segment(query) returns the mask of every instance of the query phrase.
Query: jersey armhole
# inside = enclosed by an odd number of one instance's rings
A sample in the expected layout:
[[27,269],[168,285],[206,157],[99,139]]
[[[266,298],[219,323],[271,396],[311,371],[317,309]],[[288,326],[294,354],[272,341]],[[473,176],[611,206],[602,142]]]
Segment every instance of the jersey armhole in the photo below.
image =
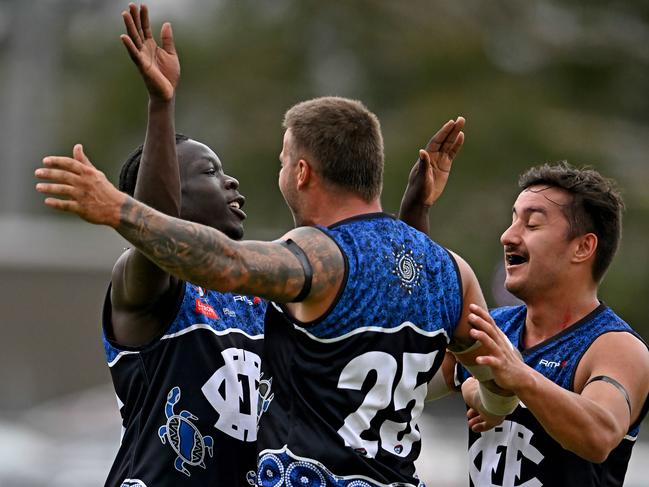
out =
[[440,247],[445,251],[449,257],[452,263],[455,270],[457,280],[459,296],[460,297],[459,304],[459,308],[457,311],[457,316],[454,322],[453,329],[457,328],[458,325],[462,316],[462,311],[464,307],[463,281],[459,266],[455,258],[451,252],[445,247]]
[[123,345],[116,341],[113,334],[112,325],[112,306],[111,297],[112,283],[109,282],[104,300],[102,314],[102,333],[103,337],[110,346],[119,351],[126,351],[139,352],[147,350],[159,342],[161,338],[165,335],[175,320],[179,312],[185,297],[186,289],[186,281],[178,281],[178,285],[180,289],[177,295],[176,303],[172,308],[168,322],[164,324],[159,333],[148,342],[142,345],[133,347]]
[[[607,330],[604,333],[597,335],[584,351],[578,359],[571,376],[570,381],[570,391],[575,393],[575,385],[574,383],[577,370],[582,359],[596,339],[608,333],[617,332],[628,333],[637,338],[649,349],[649,345],[645,342],[643,338],[632,329],[613,329]],[[629,426],[629,432],[639,427],[649,412],[649,395],[644,402],[637,420]],[[584,386],[588,384],[587,382]]]

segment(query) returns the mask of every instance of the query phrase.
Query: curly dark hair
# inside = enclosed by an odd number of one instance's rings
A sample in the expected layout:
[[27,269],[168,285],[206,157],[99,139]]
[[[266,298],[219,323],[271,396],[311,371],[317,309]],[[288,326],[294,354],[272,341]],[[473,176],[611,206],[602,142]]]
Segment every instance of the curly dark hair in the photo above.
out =
[[531,168],[519,177],[519,186],[524,190],[532,186],[543,185],[563,189],[572,196],[571,202],[562,208],[569,224],[569,233],[566,238],[572,238],[589,233],[597,235],[598,241],[592,274],[595,281],[600,282],[612,261],[620,243],[622,228],[622,213],[624,209],[624,203],[615,181],[605,177],[595,170],[589,167],[576,168],[564,161],[551,164],[545,164]]
[[[131,153],[123,164],[120,171],[119,178],[118,189],[132,196],[134,195],[138,172],[144,144],[142,144]],[[175,134],[176,145],[184,141],[189,140],[189,137],[179,133]]]

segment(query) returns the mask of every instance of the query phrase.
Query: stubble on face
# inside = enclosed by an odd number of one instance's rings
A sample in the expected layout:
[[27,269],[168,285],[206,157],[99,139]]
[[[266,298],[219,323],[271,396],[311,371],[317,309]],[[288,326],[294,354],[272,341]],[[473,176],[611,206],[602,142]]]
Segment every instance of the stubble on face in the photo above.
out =
[[278,182],[280,191],[288,207],[292,214],[294,221],[296,227],[302,225],[299,209],[296,174],[297,157],[293,137],[289,128],[284,135],[282,150],[280,156],[281,167]]

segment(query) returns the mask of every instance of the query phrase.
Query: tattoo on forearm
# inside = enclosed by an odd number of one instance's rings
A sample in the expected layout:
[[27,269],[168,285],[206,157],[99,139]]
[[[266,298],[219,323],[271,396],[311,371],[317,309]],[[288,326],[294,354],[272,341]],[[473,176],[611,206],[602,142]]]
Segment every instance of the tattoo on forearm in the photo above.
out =
[[[247,294],[253,294],[283,302],[289,301],[297,295],[304,282],[303,270],[297,258],[279,244],[252,241],[236,242],[217,230],[198,224],[166,216],[128,197],[121,209],[121,220],[116,230],[157,265],[180,279],[224,292],[231,291]],[[316,242],[308,244],[315,277],[313,286],[316,290],[336,282],[340,273],[340,255],[337,261],[331,254],[331,245],[319,238]]]

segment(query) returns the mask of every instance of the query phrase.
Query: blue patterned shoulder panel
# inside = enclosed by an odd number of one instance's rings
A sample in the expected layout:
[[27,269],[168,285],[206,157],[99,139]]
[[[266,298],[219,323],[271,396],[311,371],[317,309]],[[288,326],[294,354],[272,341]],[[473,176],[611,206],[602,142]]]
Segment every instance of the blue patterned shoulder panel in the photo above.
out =
[[[209,329],[218,335],[234,331],[256,338],[263,336],[263,323],[267,302],[260,298],[228,293],[223,294],[218,292],[204,289],[199,286],[189,283],[185,283],[184,295],[176,316],[173,321],[161,337],[142,347],[133,348],[121,347],[107,339],[106,335],[102,332],[102,339],[108,364],[112,366],[119,357],[146,351],[156,346],[161,340],[175,337],[199,328]],[[108,300],[105,306],[110,306]]]
[[385,214],[379,214],[345,221],[328,228],[320,228],[337,243],[346,259],[347,271],[342,291],[330,312],[322,319],[309,326],[309,332],[321,338],[337,337],[359,328],[373,326],[388,328],[397,327],[406,319],[425,331],[432,331],[442,328],[451,336],[460,317],[462,305],[462,286],[456,263],[447,250],[431,240],[424,234]]

